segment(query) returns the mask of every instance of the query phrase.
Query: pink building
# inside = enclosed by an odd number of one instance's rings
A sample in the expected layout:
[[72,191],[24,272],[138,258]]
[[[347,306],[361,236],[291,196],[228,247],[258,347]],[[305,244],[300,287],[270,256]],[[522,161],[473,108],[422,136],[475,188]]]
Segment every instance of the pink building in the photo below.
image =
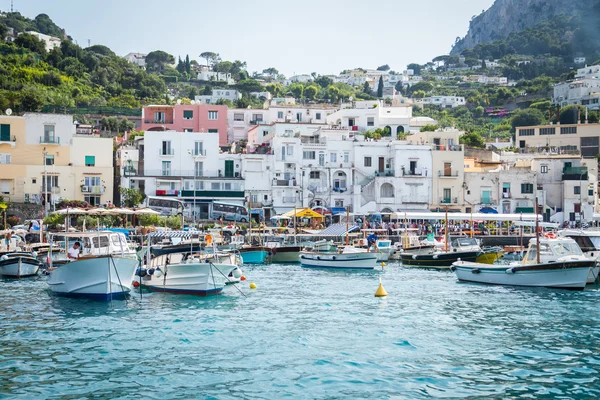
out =
[[182,104],[173,106],[165,105],[152,105],[143,107],[141,129],[147,131],[151,131],[174,130],[180,132],[219,133],[219,145],[223,146],[228,144],[227,137],[228,133],[227,118],[227,106],[221,105],[205,105],[201,104],[191,105],[186,105]]

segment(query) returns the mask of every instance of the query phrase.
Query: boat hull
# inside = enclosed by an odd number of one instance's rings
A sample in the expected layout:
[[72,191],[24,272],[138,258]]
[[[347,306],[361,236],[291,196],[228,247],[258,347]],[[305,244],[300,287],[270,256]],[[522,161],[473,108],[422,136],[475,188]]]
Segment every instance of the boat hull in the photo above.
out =
[[411,266],[433,268],[447,269],[451,267],[453,263],[459,260],[466,261],[475,262],[481,251],[468,251],[466,252],[429,253],[421,253],[417,252],[413,253],[406,252],[400,254],[401,263],[405,266]]
[[258,248],[253,249],[240,249],[239,252],[244,264],[262,264],[266,262],[268,257],[269,253],[266,249]]
[[503,252],[501,251],[492,251],[488,252],[485,252],[476,257],[476,262],[486,264],[493,264],[502,256]]
[[300,259],[302,267],[313,268],[351,269],[374,269],[377,262],[377,254],[371,253],[334,254],[326,253],[301,252]]
[[283,247],[277,247],[272,249],[271,260],[272,263],[298,263],[300,260],[300,256],[301,248],[298,246],[287,246]]
[[0,275],[12,278],[22,278],[37,275],[40,267],[40,263],[35,257],[18,256],[16,257],[10,257],[6,260],[0,261]]
[[587,278],[591,268],[595,266],[595,260],[581,260],[579,261],[568,261],[543,264],[508,266],[493,265],[460,261],[453,264],[453,269],[459,281],[498,285],[556,288],[575,290],[581,290],[585,288]]
[[135,272],[138,265],[138,260],[132,257],[108,256],[83,258],[61,265],[49,273],[48,284],[53,293],[61,296],[90,298],[100,300],[107,300],[124,298],[131,290]]
[[193,262],[191,263],[173,264],[161,267],[162,272],[159,277],[155,271],[153,275],[148,275],[142,278],[142,286],[152,291],[179,294],[184,294],[200,296],[206,296],[220,294],[228,281],[227,276],[238,267],[232,264],[199,263]]

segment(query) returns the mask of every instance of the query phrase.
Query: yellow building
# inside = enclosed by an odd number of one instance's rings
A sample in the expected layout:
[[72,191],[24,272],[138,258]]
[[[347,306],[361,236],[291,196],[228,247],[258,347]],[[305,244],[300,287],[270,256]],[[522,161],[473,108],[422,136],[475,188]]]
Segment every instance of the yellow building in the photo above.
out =
[[580,155],[585,158],[595,158],[600,152],[600,124],[592,124],[582,123],[580,124],[532,126],[516,127],[516,146],[524,152],[552,154],[571,154]]
[[13,202],[40,203],[44,197],[49,205],[64,199],[87,201],[94,205],[106,203],[113,200],[113,141],[109,138],[103,138],[88,134],[78,134],[71,115],[29,113],[22,116],[0,116],[0,195]]

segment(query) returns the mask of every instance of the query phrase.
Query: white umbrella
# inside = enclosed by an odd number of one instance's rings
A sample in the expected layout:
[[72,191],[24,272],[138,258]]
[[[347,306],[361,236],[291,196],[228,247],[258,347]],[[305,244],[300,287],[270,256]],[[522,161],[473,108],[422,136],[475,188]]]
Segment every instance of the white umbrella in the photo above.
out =
[[290,220],[291,218],[291,217],[279,215],[271,217],[271,220]]
[[134,211],[134,214],[137,215],[160,215],[161,213],[156,211],[149,208],[142,208]]
[[95,208],[87,211],[87,214],[90,215],[95,215],[99,216],[104,215],[108,215],[110,214],[110,210],[109,209],[99,208]]
[[118,215],[131,215],[135,213],[134,211],[126,208],[113,208],[115,209],[110,209],[111,214]]
[[58,210],[54,212],[55,214],[64,215],[78,215],[87,214],[88,212],[89,211],[79,208],[67,208],[59,210]]

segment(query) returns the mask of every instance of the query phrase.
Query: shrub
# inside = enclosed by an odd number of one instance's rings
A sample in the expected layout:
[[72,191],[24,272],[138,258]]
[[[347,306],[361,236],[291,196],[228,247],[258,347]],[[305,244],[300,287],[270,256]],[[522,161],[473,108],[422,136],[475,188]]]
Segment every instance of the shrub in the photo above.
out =
[[17,216],[8,216],[6,222],[7,220],[7,224],[11,226],[11,227],[17,225],[21,222],[21,219]]

